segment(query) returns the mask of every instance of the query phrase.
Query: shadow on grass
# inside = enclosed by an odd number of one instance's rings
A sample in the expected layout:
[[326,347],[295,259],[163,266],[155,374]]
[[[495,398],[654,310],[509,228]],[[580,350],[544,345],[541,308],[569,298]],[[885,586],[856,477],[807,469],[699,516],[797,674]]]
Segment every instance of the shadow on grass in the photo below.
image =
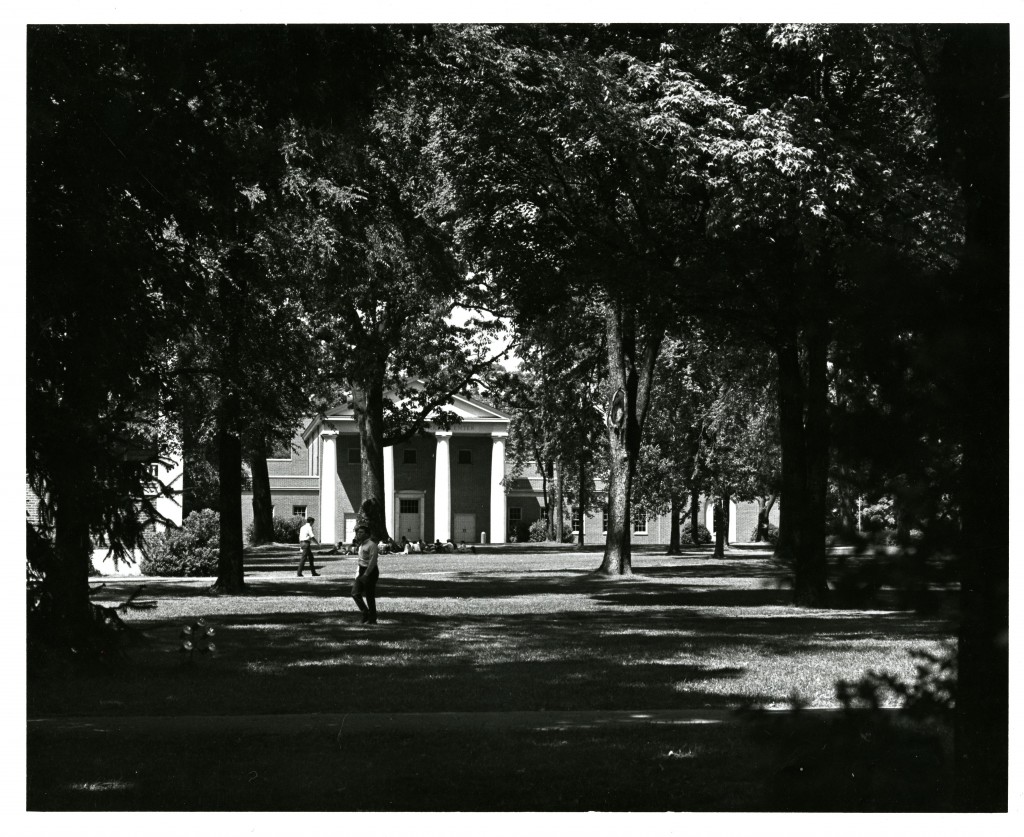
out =
[[878,719],[771,717],[709,725],[578,726],[551,728],[346,729],[343,722],[313,720],[299,727],[243,731],[231,726],[180,725],[160,735],[139,736],[115,728],[37,729],[30,734],[27,807],[31,810],[146,810],[667,811],[945,811],[950,797],[941,736],[918,729],[902,728]]
[[[267,550],[244,596],[208,596],[208,581],[152,581],[144,597],[158,600],[157,610],[125,615],[141,641],[127,650],[133,664],[90,676],[30,676],[28,683],[29,717],[229,716],[309,713],[470,712],[719,709],[784,700],[794,685],[807,682],[828,695],[838,676],[862,672],[906,649],[948,637],[949,623],[904,613],[793,609],[768,562],[744,558],[727,566],[659,558],[622,581],[593,574],[589,556],[488,556],[487,563],[449,556],[386,560],[378,626],[362,627],[348,593],[355,562],[329,555],[322,579],[286,577],[278,550]],[[337,747],[337,730],[314,729],[292,736],[185,725],[177,734],[158,729],[141,737],[83,732],[65,736],[31,732],[28,751],[29,808],[54,810],[791,810],[943,810],[934,744],[869,732],[869,738],[808,724],[764,724],[676,730],[650,725],[625,731],[601,727],[537,731],[358,736]],[[185,665],[178,632],[197,613],[216,627],[218,652]],[[134,583],[114,581],[96,599],[121,602]]]
[[761,689],[746,660],[779,667],[785,679],[786,660],[826,660],[844,652],[866,659],[891,648],[894,635],[907,645],[940,640],[949,632],[941,622],[834,613],[785,618],[711,616],[663,600],[647,599],[616,609],[507,614],[466,612],[465,603],[451,601],[449,610],[420,611],[423,600],[401,599],[404,610],[392,611],[386,596],[380,600],[381,624],[362,627],[350,599],[339,599],[337,611],[299,614],[289,611],[223,614],[209,619],[216,629],[217,653],[186,666],[179,635],[184,620],[153,619],[140,626],[142,642],[128,652],[134,664],[99,676],[65,679],[29,678],[29,712],[34,716],[77,714],[227,714],[238,713],[466,711],[721,708],[786,699],[789,686],[776,684],[774,693]]

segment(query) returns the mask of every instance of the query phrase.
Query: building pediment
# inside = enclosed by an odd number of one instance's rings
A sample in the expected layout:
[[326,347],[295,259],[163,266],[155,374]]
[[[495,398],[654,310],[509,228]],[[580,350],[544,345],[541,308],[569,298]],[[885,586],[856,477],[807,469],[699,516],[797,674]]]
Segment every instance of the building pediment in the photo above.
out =
[[[461,423],[455,426],[455,432],[462,428],[463,432],[507,432],[511,416],[503,411],[478,399],[463,395],[453,395],[448,403],[441,408],[461,418]],[[355,414],[353,408],[347,403],[341,403],[333,407],[320,416],[309,419],[302,432],[303,439],[307,441],[322,429],[329,428],[344,432],[355,432]],[[410,385],[417,389],[422,389],[419,381]]]

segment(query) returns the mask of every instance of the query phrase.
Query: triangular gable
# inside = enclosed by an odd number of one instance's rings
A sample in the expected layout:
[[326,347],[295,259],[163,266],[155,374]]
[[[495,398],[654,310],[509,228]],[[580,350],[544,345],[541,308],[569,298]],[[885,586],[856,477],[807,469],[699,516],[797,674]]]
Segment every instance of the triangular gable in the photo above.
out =
[[[511,421],[511,416],[494,406],[464,395],[453,395],[450,403],[443,406],[466,421],[505,422]],[[351,419],[355,415],[353,410],[346,402],[334,406],[323,414],[323,418],[313,416],[305,425],[302,432],[303,438],[307,438],[321,422],[339,419]],[[421,381],[416,381],[411,383],[415,387]]]
[[492,406],[466,396],[456,395],[452,399],[452,403],[446,407],[464,418],[485,419],[495,419],[509,421],[511,417],[507,414]]

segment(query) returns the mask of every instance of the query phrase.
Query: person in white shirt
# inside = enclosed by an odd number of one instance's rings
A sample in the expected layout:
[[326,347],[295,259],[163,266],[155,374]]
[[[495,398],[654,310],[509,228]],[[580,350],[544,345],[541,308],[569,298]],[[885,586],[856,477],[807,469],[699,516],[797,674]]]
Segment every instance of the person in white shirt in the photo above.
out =
[[297,574],[299,577],[303,576],[303,568],[308,558],[311,575],[318,576],[319,574],[314,566],[313,555],[311,547],[312,542],[319,542],[314,535],[312,525],[316,520],[312,517],[307,517],[306,522],[300,529],[299,538],[301,552],[300,561]]
[[369,529],[361,524],[356,531],[356,538],[359,542],[357,575],[352,586],[351,596],[362,613],[362,624],[376,624],[376,617],[375,586],[379,576],[378,559],[378,547],[376,543],[370,536]]

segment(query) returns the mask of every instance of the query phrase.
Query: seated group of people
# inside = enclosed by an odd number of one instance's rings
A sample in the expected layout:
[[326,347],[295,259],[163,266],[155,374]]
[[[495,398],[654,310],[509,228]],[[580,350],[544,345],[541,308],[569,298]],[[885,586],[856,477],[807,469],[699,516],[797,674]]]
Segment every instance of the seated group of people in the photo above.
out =
[[429,552],[450,552],[463,550],[467,549],[465,543],[457,545],[451,537],[444,544],[437,539],[433,544],[426,544],[421,540],[413,542],[403,536],[399,545],[399,551],[405,554],[411,554]]
[[[451,537],[443,543],[436,539],[434,543],[426,543],[422,540],[411,541],[403,535],[400,543],[384,541],[380,541],[378,545],[378,551],[381,555],[394,553],[413,554],[436,552],[443,552],[466,551],[467,547],[465,543],[457,545]],[[358,544],[354,542],[344,549],[349,554],[358,554]],[[338,552],[342,551],[342,545],[338,543]],[[469,550],[475,552],[474,547],[469,547]]]

